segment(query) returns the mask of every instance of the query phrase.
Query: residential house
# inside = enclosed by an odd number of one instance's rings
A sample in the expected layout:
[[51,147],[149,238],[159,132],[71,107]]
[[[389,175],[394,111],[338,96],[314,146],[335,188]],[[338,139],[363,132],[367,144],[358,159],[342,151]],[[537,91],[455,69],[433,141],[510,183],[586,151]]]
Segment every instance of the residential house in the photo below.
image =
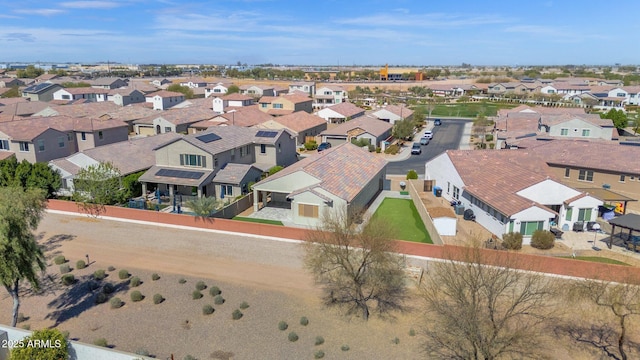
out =
[[43,73],[45,74],[40,75],[34,79],[36,83],[45,82],[51,82],[51,81],[59,78],[60,76],[56,74],[47,73]]
[[250,106],[254,104],[254,98],[250,96],[237,93],[227,95],[219,96],[215,96],[212,102],[212,108],[214,112],[219,113],[223,113],[232,110],[228,108],[233,108]]
[[301,81],[302,82],[297,82],[289,84],[288,91],[291,94],[295,92],[295,91],[299,91],[304,93],[308,96],[313,98],[316,94],[316,84],[315,82],[311,82]]
[[408,120],[412,120],[414,111],[403,105],[388,105],[370,114],[380,120],[388,122],[393,125],[397,121]]
[[24,82],[19,79],[15,78],[0,78],[0,88],[7,88],[25,86]]
[[447,97],[459,97],[467,94],[471,92],[479,91],[479,89],[476,85],[470,84],[430,84],[428,87],[432,92],[434,96]]
[[316,115],[324,119],[328,123],[340,123],[357,118],[365,114],[365,110],[349,102],[344,102],[339,104],[333,105],[323,109],[317,112]]
[[50,107],[50,103],[39,101],[30,101],[24,98],[0,98],[0,104],[4,104],[4,106],[0,106],[0,121],[11,121],[23,119],[33,115]]
[[222,114],[217,115],[210,119],[197,122],[190,125],[189,129],[189,133],[193,133],[205,130],[211,127],[222,126],[227,126],[229,125],[234,126],[249,127],[256,126],[265,122],[273,119],[274,117],[260,110],[255,106],[250,106],[248,107],[239,107]]
[[458,206],[465,210],[472,209],[476,222],[501,239],[504,233],[519,232],[524,236],[523,244],[529,244],[534,230],[548,230],[555,227],[562,229],[573,229],[574,223],[579,222],[585,224],[596,220],[598,213],[598,208],[603,202],[583,192],[565,185],[552,177],[545,162],[525,151],[457,150],[448,150],[425,164],[425,179],[433,181],[434,185],[442,188],[442,195],[446,200],[459,202]]
[[161,78],[163,79],[155,79],[150,82],[153,85],[159,88],[165,85],[169,85],[172,84],[172,81],[166,78]]
[[342,87],[333,85],[326,85],[319,88],[313,97],[313,109],[318,110],[331,106],[345,102],[348,98],[348,93]]
[[322,142],[326,142],[331,143],[333,147],[346,142],[351,142],[362,139],[368,140],[370,144],[378,147],[382,147],[382,142],[388,139],[391,135],[393,126],[388,122],[371,117],[365,116],[348,121],[326,130],[321,133]]
[[56,91],[53,95],[53,100],[63,101],[67,101],[69,102],[81,100],[85,102],[100,102],[107,101],[107,97],[110,90],[102,88],[82,87],[77,88],[62,88]]
[[182,80],[180,83],[181,86],[184,86],[192,89],[201,88],[206,88],[208,84],[208,82],[203,78],[187,78],[189,79]]
[[115,89],[128,86],[128,80],[124,80],[119,78],[112,78],[107,77],[103,78],[99,78],[95,80],[91,81],[91,86],[94,88]]
[[274,116],[286,115],[298,111],[305,111],[311,114],[313,101],[314,100],[304,95],[295,94],[291,95],[286,95],[274,97],[270,96],[264,96],[260,98],[258,105],[260,110]]
[[186,100],[184,94],[177,92],[173,92],[164,90],[160,90],[146,95],[145,101],[153,104],[153,110],[166,110]]
[[255,98],[259,98],[265,96],[273,97],[277,96],[273,87],[272,86],[250,85],[241,85],[239,88],[241,94],[251,96]]
[[62,86],[52,83],[46,83],[38,83],[34,85],[29,86],[22,90],[22,97],[27,98],[31,101],[40,101],[47,102],[53,100],[53,94],[58,90],[62,89]]
[[624,86],[620,88],[627,93],[627,104],[629,105],[633,105],[637,106],[640,105],[640,86]]
[[199,107],[188,107],[190,108],[170,109],[162,112],[162,113],[153,115],[133,121],[134,132],[138,135],[154,135],[169,132],[187,133],[190,126],[197,122],[209,120],[215,117],[215,113],[208,109]]
[[253,185],[254,199],[254,212],[261,208],[273,206],[290,210],[290,221],[299,225],[314,227],[321,225],[324,214],[339,216],[361,212],[383,189],[386,173],[386,160],[352,144],[343,144],[308,157]]
[[516,94],[527,94],[530,92],[528,87],[524,84],[517,82],[511,82],[507,83],[497,83],[489,84],[487,91],[489,95],[495,95]]
[[211,96],[218,96],[223,95],[227,93],[229,88],[232,84],[233,83],[217,82],[214,87],[209,87],[205,88],[205,98],[207,98]]
[[122,88],[120,89],[113,89],[108,92],[108,100],[120,106],[126,106],[132,104],[139,103],[143,103],[146,101],[144,93],[136,89],[128,88]]
[[[277,165],[286,167],[296,162],[297,158],[294,137],[286,130],[264,130],[233,126],[219,126],[196,134],[184,135],[177,139],[155,149],[156,162],[139,180],[142,184],[144,192],[152,186],[168,194],[173,199],[175,195],[198,196],[212,196],[218,198],[239,196],[248,191],[248,182],[259,181],[260,174]],[[232,173],[233,177],[241,177],[245,183],[214,182],[215,176],[230,163],[237,164],[250,165],[254,167],[245,167],[246,175],[240,176],[237,167]],[[222,181],[229,181],[230,174],[223,173]],[[223,189],[215,185],[235,185]],[[234,192],[236,188],[241,188],[241,193]],[[259,175],[253,168],[260,169]]]
[[296,138],[296,145],[301,146],[306,142],[311,140],[316,141],[316,137],[327,129],[327,122],[321,118],[303,111],[298,111],[291,114],[276,117],[264,122],[254,125],[255,128],[270,129],[288,129]]

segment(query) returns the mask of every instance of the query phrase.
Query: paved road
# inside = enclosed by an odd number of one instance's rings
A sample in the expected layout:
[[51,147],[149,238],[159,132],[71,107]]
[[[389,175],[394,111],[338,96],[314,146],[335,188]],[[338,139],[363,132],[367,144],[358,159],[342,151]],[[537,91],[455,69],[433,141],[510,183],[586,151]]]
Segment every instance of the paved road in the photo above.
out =
[[[398,175],[405,175],[409,169],[415,169],[419,174],[423,174],[425,163],[447,150],[459,148],[461,137],[463,133],[464,127],[469,121],[460,119],[442,119],[442,126],[437,126],[433,128],[433,138],[428,145],[422,147],[422,155],[411,155],[407,160],[394,162],[390,162],[387,166],[387,174]],[[404,151],[409,151],[409,148]]]

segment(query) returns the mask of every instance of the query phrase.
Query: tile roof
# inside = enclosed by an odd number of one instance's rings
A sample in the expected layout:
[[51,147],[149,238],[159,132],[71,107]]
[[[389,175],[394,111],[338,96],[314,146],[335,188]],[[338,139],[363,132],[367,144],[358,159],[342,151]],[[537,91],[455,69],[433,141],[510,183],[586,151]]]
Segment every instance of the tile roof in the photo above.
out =
[[249,106],[247,107],[234,107],[233,110],[219,115],[215,115],[211,119],[197,122],[190,126],[194,128],[207,128],[212,126],[227,125],[232,125],[244,127],[251,127],[273,119],[273,116],[261,111],[255,106]]
[[238,93],[234,93],[230,94],[227,94],[229,95],[224,94],[220,97],[224,100],[239,101],[253,100],[253,97],[250,97],[250,96]]
[[111,91],[109,89],[101,88],[81,87],[77,87],[79,88],[63,88],[65,91],[73,95],[86,94],[107,94]]
[[47,103],[39,101],[20,101],[18,102],[9,103],[2,107],[0,107],[0,113],[2,116],[2,121],[7,121],[16,120],[23,117],[32,115],[49,107],[51,105]]
[[22,140],[31,141],[47,129],[51,128],[61,132],[80,131],[90,132],[112,128],[127,127],[127,124],[119,120],[110,119],[104,120],[88,118],[75,118],[64,116],[56,116],[52,117],[30,117],[25,119],[5,122],[0,123],[0,130],[11,137],[15,140]]
[[326,121],[322,118],[308,113],[304,111],[298,111],[287,115],[279,116],[271,121],[278,123],[287,128],[297,133],[309,129],[313,128],[320,125],[326,125]]
[[377,137],[381,136],[392,129],[393,126],[389,123],[372,117],[362,116],[355,119],[350,120],[338,125],[334,128],[323,131],[320,135],[346,135],[353,129],[359,128]]
[[164,97],[184,97],[184,94],[177,92],[170,91],[164,90],[161,90],[154,92],[144,95],[147,97],[153,97],[157,96]]
[[93,117],[98,118],[104,115],[117,110],[122,107],[112,102],[107,101],[103,102],[93,102],[87,103],[56,106],[51,106],[55,114],[62,116],[77,117]]
[[175,125],[188,124],[211,119],[217,115],[211,111],[212,110],[197,107],[187,108],[171,109],[163,111],[160,114],[152,115],[136,123],[142,123],[142,121],[147,121],[143,123],[153,123],[153,120],[161,118]]
[[246,175],[254,166],[245,164],[227,163],[225,167],[219,170],[217,174],[214,177],[213,181],[218,183],[222,183],[233,184],[239,185],[241,181]]
[[290,101],[295,104],[297,104],[307,102],[311,102],[314,100],[313,99],[304,94],[295,93],[293,94],[282,95],[281,97],[276,98],[276,99],[280,98],[284,98]]
[[342,102],[342,103],[330,106],[324,109],[329,109],[338,113],[346,117],[353,117],[354,115],[361,114],[365,112],[365,110],[349,102]]
[[3,150],[4,151],[0,151],[0,160],[4,160],[9,158],[16,155],[15,154],[15,153],[11,151],[7,151]]
[[402,105],[388,105],[372,113],[373,116],[377,116],[375,114],[384,110],[385,110],[394,114],[402,118],[406,118],[412,116],[414,112],[414,111]]

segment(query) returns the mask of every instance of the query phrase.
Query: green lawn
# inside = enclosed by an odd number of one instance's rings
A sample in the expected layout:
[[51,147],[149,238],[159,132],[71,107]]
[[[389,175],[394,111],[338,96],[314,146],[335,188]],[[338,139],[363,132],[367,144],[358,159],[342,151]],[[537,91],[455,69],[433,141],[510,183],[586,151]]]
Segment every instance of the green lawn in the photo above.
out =
[[[619,265],[630,266],[629,264],[613,259],[603,257],[583,256],[578,256],[574,258],[578,260],[579,260],[595,262],[602,263]],[[561,257],[564,258],[572,259],[572,257]]]
[[394,226],[395,239],[426,243],[433,243],[422,221],[412,200],[407,199],[385,198],[373,216],[380,216],[387,220]]
[[232,219],[235,220],[249,222],[259,223],[275,225],[283,226],[283,224],[281,221],[252,218],[237,216]]
[[518,105],[513,104],[491,103],[485,103],[482,102],[478,103],[442,104],[436,104],[431,114],[432,118],[441,116],[475,118],[480,113],[484,113],[485,116],[496,116],[498,109],[507,108],[513,108]]

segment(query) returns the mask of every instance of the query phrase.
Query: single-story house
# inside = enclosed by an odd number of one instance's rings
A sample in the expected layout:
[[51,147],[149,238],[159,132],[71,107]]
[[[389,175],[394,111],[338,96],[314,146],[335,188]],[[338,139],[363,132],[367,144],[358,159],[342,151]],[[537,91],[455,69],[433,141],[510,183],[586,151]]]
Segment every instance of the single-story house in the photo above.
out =
[[390,123],[394,125],[396,121],[400,121],[408,119],[412,119],[414,111],[403,105],[388,105],[370,114],[379,119]]
[[365,110],[351,103],[347,102],[342,103],[338,104],[327,107],[317,112],[316,115],[326,120],[327,123],[340,123],[357,118],[365,114]]
[[325,130],[320,134],[322,138],[322,142],[326,142],[330,143],[334,146],[347,142],[363,139],[367,139],[369,143],[378,147],[382,147],[382,142],[388,139],[391,135],[393,126],[388,122],[367,116],[363,116],[340,124],[333,128]]

